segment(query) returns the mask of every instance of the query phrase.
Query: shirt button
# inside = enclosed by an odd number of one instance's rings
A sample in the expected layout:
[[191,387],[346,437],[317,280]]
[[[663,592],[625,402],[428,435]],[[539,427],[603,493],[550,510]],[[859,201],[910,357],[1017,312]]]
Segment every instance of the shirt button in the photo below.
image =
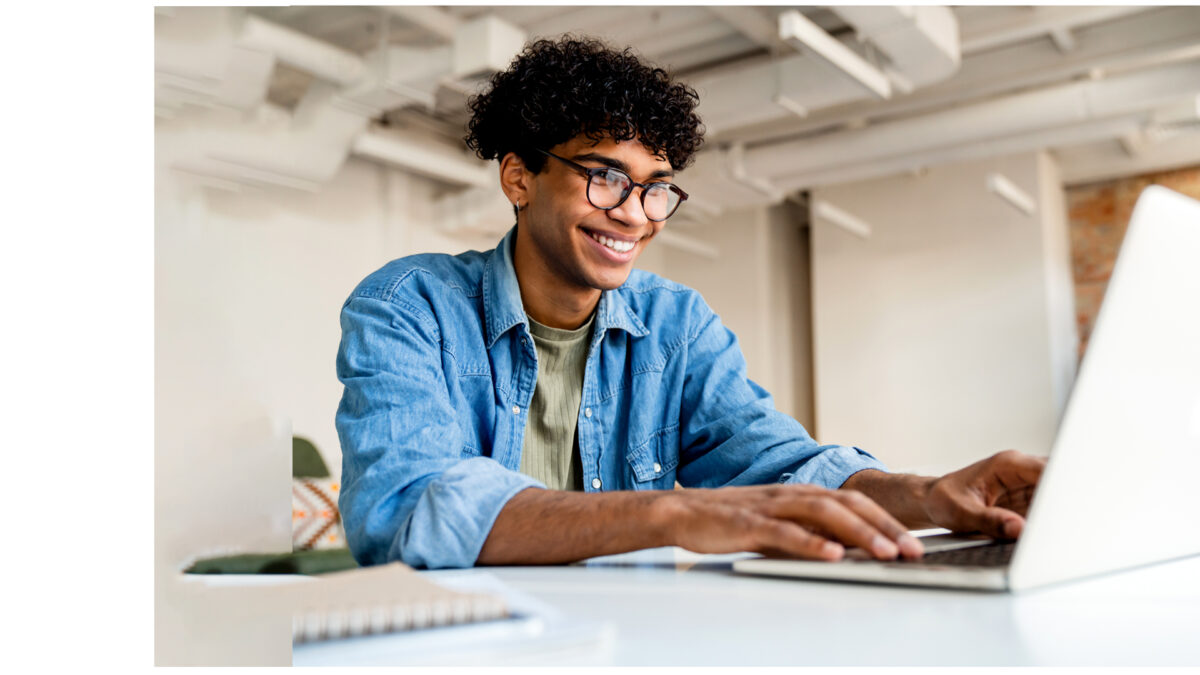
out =
[[592,412],[590,408],[590,407],[586,408],[585,409],[585,417],[589,418],[592,416]]
[[655,473],[659,473],[663,470],[662,469],[660,464],[656,462],[653,466]]
[[602,485],[602,481],[598,478],[594,478],[591,484],[594,489],[600,489]]
[[512,409],[512,411],[514,415],[518,415],[520,412],[520,407],[515,405],[514,405]]

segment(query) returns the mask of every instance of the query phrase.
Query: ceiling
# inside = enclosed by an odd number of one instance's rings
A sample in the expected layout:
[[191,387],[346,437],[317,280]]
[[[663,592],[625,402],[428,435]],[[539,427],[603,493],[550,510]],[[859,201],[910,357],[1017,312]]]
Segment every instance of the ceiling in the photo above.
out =
[[[990,154],[1044,149],[1058,154],[1067,182],[1095,180],[1125,171],[1200,162],[1197,100],[1200,90],[1200,7],[973,6],[919,9],[952,21],[954,67],[913,87],[901,65],[938,39],[936,25],[908,16],[904,41],[889,43],[863,19],[889,12],[895,26],[897,8],[794,7],[644,6],[539,6],[260,7],[236,10],[291,32],[280,40],[309,40],[361,62],[384,47],[410,49],[412,54],[446,54],[462,27],[491,15],[529,39],[573,33],[599,37],[614,45],[628,46],[697,88],[701,95],[701,115],[709,129],[705,151],[689,175],[689,189],[712,214],[724,206],[769,201],[827,182],[855,180]],[[250,81],[259,70],[266,80],[265,94],[245,94],[235,106],[254,111],[255,124],[295,116],[327,76],[283,56],[257,61],[245,51],[205,77],[180,75],[203,57],[178,51],[191,33],[181,27],[198,13],[223,10],[160,8],[156,10],[156,104],[161,127],[202,124],[184,111],[220,96],[210,79]],[[381,128],[434,140],[461,153],[466,98],[486,84],[486,73],[449,78],[443,73],[428,81],[429,97],[398,101],[375,92],[360,112],[370,119],[347,123],[331,136],[349,152],[373,156],[356,137]],[[888,96],[873,95],[808,45],[780,38],[781,19],[796,11],[868,67],[886,72],[894,85]],[[312,172],[293,183],[312,186],[322,179]],[[243,45],[242,38],[222,34],[223,44]]]

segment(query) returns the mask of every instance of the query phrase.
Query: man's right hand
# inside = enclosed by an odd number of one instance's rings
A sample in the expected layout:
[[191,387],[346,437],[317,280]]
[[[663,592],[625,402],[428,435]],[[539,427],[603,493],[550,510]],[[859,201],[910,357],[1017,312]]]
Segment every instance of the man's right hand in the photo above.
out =
[[855,490],[830,490],[810,485],[780,484],[776,485],[678,490],[662,496],[656,505],[667,522],[671,543],[698,553],[723,553],[749,551],[772,555],[785,555],[818,560],[837,560],[843,557],[845,546],[858,546],[878,559],[915,558],[922,556],[923,547],[900,522],[869,498]]

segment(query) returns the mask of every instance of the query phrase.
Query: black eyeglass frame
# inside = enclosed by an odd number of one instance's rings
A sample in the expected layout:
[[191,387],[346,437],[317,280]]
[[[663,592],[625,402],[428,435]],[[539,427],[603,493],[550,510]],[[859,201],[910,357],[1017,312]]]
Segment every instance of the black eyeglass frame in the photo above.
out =
[[[642,187],[639,198],[643,210],[645,214],[645,205],[644,201],[647,189],[653,185],[666,185],[668,189],[678,194],[680,198],[670,212],[662,219],[651,218],[647,213],[647,219],[656,222],[663,222],[670,218],[678,209],[681,204],[688,199],[688,194],[676,185],[672,183],[661,182],[643,183],[636,182],[625,172],[612,167],[587,167],[578,163],[541,149],[537,149],[538,152],[555,159],[578,172],[587,178],[586,194],[589,204],[598,209],[606,211],[620,207],[628,198],[636,187]],[[623,175],[629,180],[629,186],[614,205],[607,207],[602,207],[595,204],[591,197],[590,192],[594,178],[608,171],[614,171]]]

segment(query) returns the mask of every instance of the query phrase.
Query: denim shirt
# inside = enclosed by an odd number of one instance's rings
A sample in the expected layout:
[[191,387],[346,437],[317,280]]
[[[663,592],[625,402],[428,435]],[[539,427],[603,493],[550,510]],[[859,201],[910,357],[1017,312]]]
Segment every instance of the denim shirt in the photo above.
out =
[[[399,560],[416,568],[472,567],[503,505],[521,489],[545,486],[518,471],[529,404],[535,389],[538,365],[512,262],[515,226],[494,251],[455,255],[421,254],[394,260],[362,280],[341,308],[342,338],[335,366],[345,390],[335,418],[343,455],[342,487],[339,504],[348,543],[358,563],[368,565]],[[794,482],[836,488],[858,470],[885,467],[862,449],[835,445],[819,446],[796,420],[775,410],[771,396],[746,376],[746,364],[737,340],[695,290],[636,269],[621,287],[601,294],[586,364],[577,429],[585,491],[672,489],[676,481],[688,488]]]

